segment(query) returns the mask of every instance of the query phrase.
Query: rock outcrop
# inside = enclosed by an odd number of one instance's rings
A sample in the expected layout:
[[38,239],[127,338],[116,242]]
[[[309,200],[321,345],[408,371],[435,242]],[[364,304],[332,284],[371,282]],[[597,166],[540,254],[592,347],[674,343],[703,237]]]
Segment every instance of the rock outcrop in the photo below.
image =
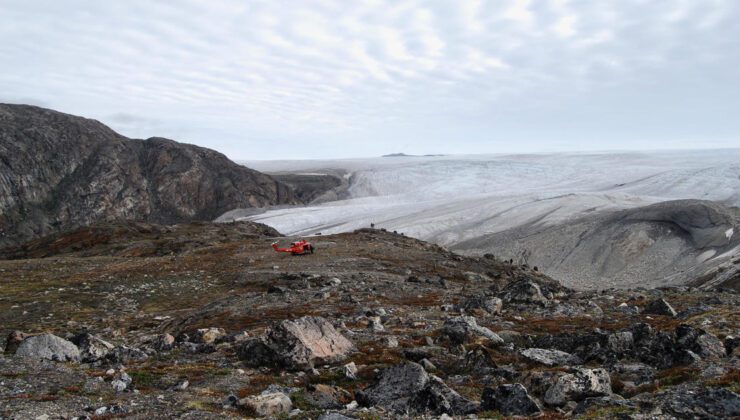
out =
[[212,220],[231,209],[298,203],[289,187],[264,174],[239,165],[215,151],[162,138],[132,140],[120,135],[99,122],[33,106],[0,104],[0,247],[17,244],[44,235],[97,222],[136,220],[167,224],[197,220]]

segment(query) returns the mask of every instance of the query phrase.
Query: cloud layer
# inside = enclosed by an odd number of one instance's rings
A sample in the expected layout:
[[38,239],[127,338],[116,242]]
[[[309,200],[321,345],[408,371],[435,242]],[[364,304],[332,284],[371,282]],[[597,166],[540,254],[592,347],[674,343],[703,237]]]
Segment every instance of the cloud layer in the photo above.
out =
[[520,0],[410,1],[371,0],[353,3],[339,0],[291,1],[257,0],[84,2],[80,1],[0,0],[0,100],[41,103],[64,111],[97,118],[130,137],[166,136],[218,149],[237,159],[358,156],[401,151],[412,153],[463,153],[509,151],[740,146],[740,89],[739,6],[734,0],[677,1],[532,1]]

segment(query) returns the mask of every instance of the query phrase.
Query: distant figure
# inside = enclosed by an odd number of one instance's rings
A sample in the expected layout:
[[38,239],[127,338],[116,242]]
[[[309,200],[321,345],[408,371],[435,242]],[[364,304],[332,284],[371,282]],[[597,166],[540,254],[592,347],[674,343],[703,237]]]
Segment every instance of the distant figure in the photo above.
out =
[[375,228],[375,224],[373,223],[370,224],[372,230],[373,229]]

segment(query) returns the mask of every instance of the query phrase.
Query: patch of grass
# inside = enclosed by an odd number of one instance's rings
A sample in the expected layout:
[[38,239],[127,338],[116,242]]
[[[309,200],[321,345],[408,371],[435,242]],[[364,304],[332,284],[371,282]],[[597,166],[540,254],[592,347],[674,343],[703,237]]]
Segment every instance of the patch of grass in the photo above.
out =
[[611,407],[600,407],[591,409],[577,418],[580,419],[601,419],[621,417],[626,415],[635,413],[636,409],[635,408],[620,406],[615,406]]
[[705,382],[705,385],[710,386],[717,386],[721,387],[726,388],[731,391],[736,393],[740,393],[740,369],[732,369],[720,377]]
[[478,418],[481,419],[489,419],[498,420],[506,418],[500,412],[496,411],[488,410],[489,411],[484,411],[477,414]]

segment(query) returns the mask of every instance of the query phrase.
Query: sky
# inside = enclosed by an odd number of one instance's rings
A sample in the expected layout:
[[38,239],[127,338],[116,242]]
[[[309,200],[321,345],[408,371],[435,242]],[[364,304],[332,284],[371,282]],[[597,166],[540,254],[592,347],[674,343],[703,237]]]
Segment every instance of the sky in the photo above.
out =
[[132,139],[160,136],[215,149],[236,160],[364,157],[399,152],[414,154],[449,154],[740,147],[740,1],[732,0],[436,0],[314,0],[104,1],[82,0],[0,0],[0,102],[28,103],[99,120]]

